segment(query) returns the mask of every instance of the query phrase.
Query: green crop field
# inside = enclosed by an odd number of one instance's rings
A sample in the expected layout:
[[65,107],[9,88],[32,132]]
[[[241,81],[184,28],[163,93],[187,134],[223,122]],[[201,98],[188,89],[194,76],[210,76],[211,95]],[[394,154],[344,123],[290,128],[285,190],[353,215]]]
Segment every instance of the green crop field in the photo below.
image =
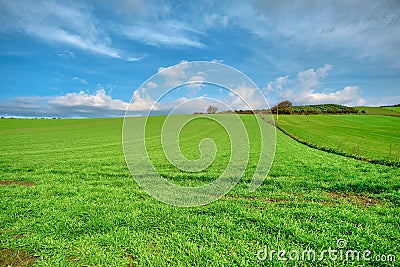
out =
[[370,159],[387,160],[398,162],[400,161],[400,119],[392,116],[377,116],[373,115],[369,116],[357,115],[311,115],[307,116],[301,115],[280,115],[277,124],[301,140],[326,147],[328,147],[343,151],[349,154],[361,155]]
[[[258,155],[259,137],[253,115],[241,115],[248,132],[250,143],[250,158],[244,177],[233,190],[219,200],[206,206],[187,208],[176,207],[161,203],[145,193],[132,178],[125,162],[122,146],[122,119],[76,119],[48,120],[0,119],[0,255],[0,265],[34,264],[41,266],[298,266],[395,266],[400,259],[400,168],[378,165],[336,155],[310,148],[277,131],[276,155],[268,177],[255,192],[249,193],[248,188],[252,169]],[[216,124],[203,119],[193,120],[182,132],[179,140],[184,155],[192,160],[199,157],[198,142],[206,136],[215,140],[218,150],[215,162],[203,172],[190,174],[175,171],[158,148],[160,128],[164,117],[149,117],[147,139],[150,156],[160,173],[177,184],[195,185],[210,182],[218,176],[226,164],[230,147],[227,133]],[[375,150],[383,150],[389,140],[393,140],[393,147],[399,138],[392,118],[369,116],[344,116],[345,128],[355,123],[361,123],[358,118],[366,118],[365,131],[375,129],[376,135],[370,142],[375,144]],[[325,256],[321,262],[317,260],[329,247],[336,250],[339,239],[347,241],[342,250],[372,251],[370,261],[340,258],[333,260]],[[290,251],[316,250],[316,260],[295,260],[297,255]],[[257,260],[257,253],[265,248],[274,252],[263,261]],[[278,260],[277,250],[287,250],[286,260]],[[331,125],[336,125],[338,116],[329,116]],[[309,116],[312,124],[317,123],[317,116]],[[280,116],[279,123],[283,123],[288,117]],[[308,122],[300,121],[300,127]],[[137,121],[146,119],[138,116]],[[306,117],[298,116],[298,121]],[[264,127],[274,127],[266,123]]]

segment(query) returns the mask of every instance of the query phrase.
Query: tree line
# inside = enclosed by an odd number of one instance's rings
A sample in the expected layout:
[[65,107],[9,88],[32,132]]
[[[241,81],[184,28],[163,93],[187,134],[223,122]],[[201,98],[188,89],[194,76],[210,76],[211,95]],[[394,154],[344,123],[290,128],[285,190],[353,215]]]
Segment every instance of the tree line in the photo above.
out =
[[[287,100],[281,102],[269,109],[257,110],[239,110],[223,111],[218,113],[228,113],[247,114],[271,113],[274,114],[296,114],[300,115],[317,114],[355,114],[359,112],[353,107],[348,107],[343,105],[335,104],[327,104],[309,105],[293,106],[291,102]],[[206,113],[211,114],[217,114],[219,109],[215,106],[210,105],[207,109]],[[193,114],[205,114],[202,112],[196,112]]]
[[270,109],[270,112],[274,114],[331,114],[351,114],[358,113],[355,108],[337,104],[325,104],[313,105],[293,106],[291,102],[286,100],[281,102]]

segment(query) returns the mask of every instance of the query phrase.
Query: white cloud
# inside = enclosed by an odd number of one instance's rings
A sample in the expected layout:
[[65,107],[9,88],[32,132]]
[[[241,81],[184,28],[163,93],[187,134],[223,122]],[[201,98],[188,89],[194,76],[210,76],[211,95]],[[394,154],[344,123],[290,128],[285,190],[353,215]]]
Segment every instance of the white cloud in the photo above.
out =
[[[134,93],[132,100],[129,106],[129,112],[136,111],[148,111],[152,108],[155,103],[155,101],[148,96],[144,94],[146,93],[140,92],[137,89]],[[157,107],[154,108],[157,109]]]
[[347,86],[341,90],[332,93],[328,93],[308,92],[303,96],[303,101],[309,104],[332,103],[342,104],[355,106],[358,105],[362,105],[366,104],[366,101],[360,97],[357,86]]
[[188,67],[187,61],[181,61],[179,65],[176,65],[172,67],[166,68],[162,67],[158,68],[158,74],[160,77],[164,77],[165,81],[164,86],[171,88],[183,83],[183,80],[187,77],[186,72],[185,72]]
[[[175,107],[189,100],[184,97],[177,98],[166,102],[157,102],[150,98],[145,92],[137,90],[134,92],[131,104],[118,99],[114,99],[106,93],[104,89],[100,89],[92,94],[81,91],[77,93],[70,93],[60,96],[32,97],[17,97],[7,100],[0,100],[0,116],[30,117],[123,117],[128,108],[128,115],[147,115],[150,110],[163,114],[170,111]],[[179,111],[190,113],[196,111],[201,111],[204,106],[200,105],[200,101],[195,101],[196,105],[186,105]]]
[[158,85],[154,82],[151,81],[147,83],[143,86],[148,89],[153,89],[158,87]]
[[235,2],[226,10],[226,14],[233,23],[237,24],[266,42],[270,45],[272,39],[284,41],[289,47],[296,46],[295,53],[311,53],[315,51],[322,53],[330,54],[375,62],[390,62],[389,64],[396,68],[400,67],[400,51],[398,47],[400,40],[400,24],[399,1],[375,1],[371,0],[337,1],[333,5],[322,1],[295,1],[290,0],[272,1],[255,0],[250,3]]
[[287,81],[289,77],[289,75],[284,76],[280,77],[279,77],[274,80],[276,81],[273,81],[269,82],[265,88],[264,87],[264,92],[269,93],[275,90],[282,90],[284,85]]
[[226,104],[222,102],[217,99],[210,98],[206,96],[202,96],[194,99],[182,98],[176,99],[176,100],[169,103],[165,107],[169,110],[173,110],[171,114],[190,114],[196,112],[202,112],[206,113],[207,112],[207,108],[211,105],[218,107],[218,111],[228,110],[230,108],[229,107],[225,105]]
[[225,102],[230,105],[231,109],[235,110],[246,109],[244,110],[257,109],[266,108],[265,105],[265,101],[262,99],[260,99],[260,94],[258,89],[253,87],[241,86],[239,86],[231,92],[229,92],[228,97]]
[[396,95],[375,97],[370,99],[367,99],[367,103],[365,104],[372,106],[382,106],[389,105],[400,104],[400,94]]
[[122,27],[122,31],[127,37],[131,39],[148,45],[157,46],[177,47],[186,46],[198,48],[204,47],[205,46],[192,35],[200,33],[185,25],[174,21],[161,21],[157,23],[152,22],[150,23],[144,23],[131,25]]
[[[2,1],[1,6],[5,10],[1,28],[4,31],[12,31],[23,32],[43,40],[50,43],[54,42],[106,56],[131,61],[137,61],[143,57],[134,56],[113,47],[111,38],[102,30],[95,17],[83,5],[66,5],[55,2],[43,1],[21,1]],[[66,58],[71,58],[72,53],[61,53],[59,57]]]
[[317,104],[330,103],[350,105],[362,105],[367,102],[361,97],[357,86],[347,86],[343,89],[332,92],[324,92],[323,88],[322,79],[326,77],[332,68],[333,67],[327,64],[315,70],[313,69],[308,69],[304,71],[300,71],[296,76],[295,79],[290,79],[289,75],[277,78],[275,81],[269,82],[264,90],[267,93],[275,93],[281,100],[285,99],[293,102],[296,104]]
[[195,75],[197,76],[191,76],[188,80],[188,82],[203,82],[205,81],[205,77],[200,75]]
[[206,78],[200,74],[202,73],[200,72],[198,73],[197,74],[197,75],[192,76],[187,80],[190,82],[204,82]]
[[224,15],[210,14],[206,14],[205,18],[204,19],[205,26],[210,27],[219,27],[226,28],[228,25],[229,21],[228,16]]
[[74,52],[65,50],[66,51],[58,52],[57,54],[59,57],[60,58],[69,60],[67,59],[73,59],[75,58],[75,54]]
[[83,84],[87,84],[87,81],[84,79],[77,77],[73,77],[72,80],[75,80],[81,82]]
[[199,74],[197,75],[192,76],[186,81],[193,84],[188,85],[188,87],[196,90],[200,88],[205,80],[206,80],[204,76],[201,75],[201,73],[197,73]]
[[114,99],[109,95],[107,95],[104,89],[100,89],[93,94],[83,92],[75,93],[70,93],[60,96],[34,97],[18,97],[10,99],[6,101],[0,101],[0,114],[3,116],[50,117],[109,117],[124,116],[128,103],[118,99]]
[[300,71],[297,75],[297,80],[299,83],[299,87],[303,89],[303,90],[307,90],[316,88],[320,83],[321,78],[322,78],[326,77],[329,71],[332,67],[332,65],[325,64],[324,66],[317,69],[318,70],[310,69],[304,71]]
[[[157,104],[160,110],[170,106],[172,104],[176,104],[189,99],[209,97],[222,100],[230,106],[230,109],[252,109],[265,108],[266,103],[261,92],[253,85],[251,81],[245,80],[237,76],[231,78],[231,75],[238,75],[231,70],[227,71],[227,69],[209,63],[205,69],[201,68],[202,64],[192,63],[188,64],[185,60],[180,64],[167,68],[160,67],[158,70],[158,75],[153,78],[159,86],[154,91],[146,84],[140,91],[142,95],[150,95],[154,100],[162,95],[162,103]],[[230,83],[229,88],[233,88],[231,92],[222,89],[219,84],[223,86]],[[172,88],[187,83],[193,83],[183,86],[186,88],[177,88],[177,90],[169,91]],[[169,101],[168,104],[164,101]]]
[[105,109],[125,111],[127,107],[127,103],[117,99],[117,100],[112,99],[111,96],[107,95],[104,89],[99,89],[101,90],[97,90],[95,94],[89,94],[82,91],[78,93],[67,93],[66,95],[49,98],[47,102],[50,105],[56,106],[71,107],[95,107]]

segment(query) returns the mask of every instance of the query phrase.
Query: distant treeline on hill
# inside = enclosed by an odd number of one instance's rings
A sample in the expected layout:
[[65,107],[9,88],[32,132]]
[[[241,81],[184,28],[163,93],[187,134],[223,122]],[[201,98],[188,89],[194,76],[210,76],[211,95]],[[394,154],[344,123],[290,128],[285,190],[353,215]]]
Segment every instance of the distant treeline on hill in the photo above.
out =
[[289,110],[289,114],[345,114],[358,113],[356,109],[354,108],[336,104],[322,104],[320,105],[296,106],[292,106],[291,113]]
[[[291,102],[286,100],[287,101],[283,101],[269,109],[253,110],[231,110],[219,112],[217,113],[224,114],[230,114],[234,113],[241,114],[257,114],[261,113],[284,114],[296,114],[300,115],[317,114],[366,114],[365,110],[356,107],[350,107],[342,105],[336,104],[327,104],[309,105],[293,106]],[[400,107],[400,103],[392,106],[384,106],[387,107]],[[195,112],[195,114],[203,114],[205,113],[199,112]]]
[[296,106],[292,106],[292,103],[289,101],[283,101],[278,104],[269,110],[274,114],[307,114],[344,114],[357,113],[357,110],[354,108],[336,104],[326,104],[312,105]]
[[233,112],[240,114],[256,114],[262,112],[262,113],[285,114],[348,114],[359,113],[355,108],[336,104],[328,104],[312,105],[296,106],[292,106],[292,103],[289,101],[283,101],[276,105],[270,109],[266,110],[236,110]]
[[269,111],[274,114],[278,113],[279,114],[348,114],[359,113],[355,108],[336,104],[326,104],[314,105],[296,106],[292,106],[292,103],[289,101],[282,101],[277,105],[271,108]]

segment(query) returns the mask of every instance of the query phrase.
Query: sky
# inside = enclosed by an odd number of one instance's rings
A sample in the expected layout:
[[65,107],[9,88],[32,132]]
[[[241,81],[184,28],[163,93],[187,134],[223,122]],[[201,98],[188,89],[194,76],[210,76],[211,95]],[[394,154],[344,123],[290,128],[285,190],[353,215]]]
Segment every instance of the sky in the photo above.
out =
[[[157,110],[162,113],[191,99],[208,99],[204,103],[189,105],[185,112],[206,111],[208,103],[217,102],[233,108],[244,108],[235,99],[218,87],[201,83],[205,77],[200,69],[190,77],[183,67],[167,68],[179,64],[188,67],[188,62],[201,61],[232,67],[253,81],[271,106],[283,100],[289,100],[295,105],[333,103],[351,106],[364,105],[374,106],[400,104],[400,1],[286,1],[151,1],[147,0],[85,1],[14,1],[0,0],[0,115],[19,117],[106,117],[123,116],[128,108],[133,115],[147,115],[147,111],[158,102]],[[197,79],[198,84],[178,88],[160,101],[153,94],[159,84],[148,82],[151,77],[164,76],[164,86],[174,85],[183,80]],[[263,108],[267,104],[260,100],[253,87],[235,84],[233,90],[240,93],[254,107]]]

